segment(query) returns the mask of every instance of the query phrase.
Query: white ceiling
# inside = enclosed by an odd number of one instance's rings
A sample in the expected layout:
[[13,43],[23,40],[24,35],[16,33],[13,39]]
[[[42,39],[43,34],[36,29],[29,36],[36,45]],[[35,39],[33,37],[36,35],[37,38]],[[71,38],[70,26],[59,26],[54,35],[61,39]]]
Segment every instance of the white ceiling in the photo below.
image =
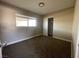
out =
[[[49,13],[58,11],[66,8],[73,7],[74,5],[74,0],[1,0],[3,1],[11,4],[24,9],[34,12],[41,15],[44,15]],[[45,4],[45,6],[43,7],[39,7],[38,3],[39,5],[39,2],[44,2]]]

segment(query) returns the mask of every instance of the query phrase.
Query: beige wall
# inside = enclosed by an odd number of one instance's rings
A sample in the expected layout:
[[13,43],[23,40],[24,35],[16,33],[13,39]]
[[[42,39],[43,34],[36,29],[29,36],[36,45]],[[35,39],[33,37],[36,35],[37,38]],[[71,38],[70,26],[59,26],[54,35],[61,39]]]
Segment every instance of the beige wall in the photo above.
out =
[[[0,25],[1,29],[0,27],[1,32],[0,30],[1,33],[0,34],[2,38],[2,40],[6,41],[9,45],[10,44],[17,41],[21,41],[21,40],[26,38],[26,39],[33,36],[42,35],[42,19],[40,15],[34,14],[34,13],[23,10],[17,8],[7,7],[9,6],[0,5],[0,16],[1,14],[0,19]],[[35,17],[37,18],[37,26],[35,27],[16,27],[16,13],[25,14],[23,15]]]
[[75,11],[74,18],[73,31],[73,39],[74,51],[74,57],[79,57],[79,0],[76,0]]
[[74,8],[70,8],[68,9],[67,9],[57,12],[49,14],[45,16],[44,15],[43,26],[43,35],[47,35],[48,27],[48,18],[53,17],[54,18],[53,27],[53,37],[64,39],[71,41],[72,39],[72,28],[73,20]]

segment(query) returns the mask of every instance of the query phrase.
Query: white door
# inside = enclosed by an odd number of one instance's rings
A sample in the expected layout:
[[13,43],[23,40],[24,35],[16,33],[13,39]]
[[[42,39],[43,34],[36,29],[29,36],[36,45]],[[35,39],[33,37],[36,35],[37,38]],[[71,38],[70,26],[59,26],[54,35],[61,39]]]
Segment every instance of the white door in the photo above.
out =
[[2,58],[2,48],[0,46],[0,58]]

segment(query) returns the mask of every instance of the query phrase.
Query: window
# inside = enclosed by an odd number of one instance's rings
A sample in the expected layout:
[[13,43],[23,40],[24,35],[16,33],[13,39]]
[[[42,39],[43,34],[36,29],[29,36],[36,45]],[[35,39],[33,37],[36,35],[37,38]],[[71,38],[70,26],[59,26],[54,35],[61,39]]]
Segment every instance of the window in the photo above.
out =
[[19,27],[35,27],[36,25],[36,18],[24,16],[16,16],[16,26]]
[[16,26],[20,26],[23,27],[27,26],[27,19],[19,17],[16,17]]
[[36,20],[33,20],[29,19],[29,26],[36,26]]

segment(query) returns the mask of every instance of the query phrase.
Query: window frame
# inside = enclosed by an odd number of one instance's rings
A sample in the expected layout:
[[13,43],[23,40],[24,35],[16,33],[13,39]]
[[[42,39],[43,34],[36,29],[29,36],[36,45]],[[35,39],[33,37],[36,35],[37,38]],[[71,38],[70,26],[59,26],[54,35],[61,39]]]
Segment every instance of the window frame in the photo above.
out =
[[[31,17],[23,15],[17,14],[16,15],[16,27],[36,27],[37,25],[37,21],[35,17]],[[27,26],[17,26],[17,17],[23,18],[27,20]],[[31,23],[29,21],[31,20],[35,20],[35,25],[33,26],[28,25]]]

